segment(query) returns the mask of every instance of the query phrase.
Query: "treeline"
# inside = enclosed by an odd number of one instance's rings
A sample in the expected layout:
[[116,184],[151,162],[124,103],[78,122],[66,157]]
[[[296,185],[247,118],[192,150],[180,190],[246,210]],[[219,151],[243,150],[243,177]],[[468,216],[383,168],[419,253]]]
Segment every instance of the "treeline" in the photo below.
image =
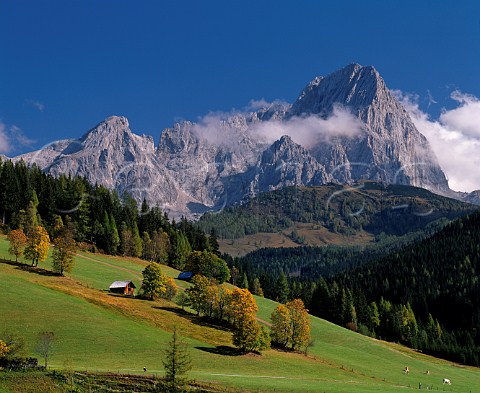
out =
[[382,234],[378,235],[375,243],[364,246],[343,246],[331,245],[320,247],[309,246],[284,248],[263,248],[252,252],[242,257],[236,258],[235,264],[250,277],[266,276],[264,280],[265,296],[270,297],[275,296],[268,290],[271,286],[275,287],[275,281],[283,271],[290,277],[299,277],[305,280],[317,280],[321,277],[331,278],[338,274],[361,266],[371,261],[376,261],[389,254],[397,251],[407,245],[426,238],[437,232],[448,224],[448,219],[440,219],[427,225],[423,230],[412,232],[402,236],[389,236]]
[[[229,261],[239,272],[241,285],[252,287],[254,282],[258,282],[265,296],[278,301],[300,297],[312,314],[369,335],[388,340],[400,342],[433,355],[473,365],[480,365],[480,279],[479,275],[480,243],[480,213],[476,212],[446,225],[444,229],[417,243],[391,249],[387,256],[378,254],[372,250],[329,248],[306,248],[287,250],[269,250],[259,251],[247,257]],[[299,262],[311,259],[311,275]]]
[[275,191],[263,193],[241,205],[229,207],[218,213],[206,213],[198,222],[199,227],[207,232],[214,228],[221,239],[234,239],[260,232],[274,233],[291,227],[296,223],[309,223],[328,228],[332,232],[350,235],[366,230],[376,235],[383,233],[387,235],[401,236],[407,233],[424,228],[427,224],[442,218],[452,219],[474,210],[472,206],[455,200],[443,197],[415,187],[396,185],[387,185],[371,182],[367,182],[351,187],[346,187],[339,185],[330,185],[312,188],[298,187],[288,187]]
[[427,321],[430,313],[438,318],[446,333],[444,339],[426,348],[429,352],[437,354],[446,354],[455,360],[480,366],[480,213],[478,211],[451,223],[430,238],[405,248],[374,263],[370,263],[351,272],[346,272],[338,277],[339,282],[353,290],[362,290],[368,300],[378,300],[382,296],[387,299],[393,299],[401,303],[409,303],[420,321]]
[[206,251],[213,254],[218,254],[218,244],[214,232],[209,237],[201,230],[183,218],[178,224],[169,218],[158,206],[150,207],[144,200],[139,208],[136,201],[127,194],[121,196],[99,185],[92,185],[84,178],[61,175],[57,178],[42,172],[36,165],[28,166],[23,162],[0,161],[0,219],[6,232],[26,226],[26,216],[30,223],[34,221],[46,231],[50,239],[54,239],[59,220],[63,222],[69,221],[72,225],[74,240],[81,245],[83,243],[93,251],[99,249],[106,253],[143,258],[150,261],[166,263],[180,270],[184,268],[188,255],[193,251]]

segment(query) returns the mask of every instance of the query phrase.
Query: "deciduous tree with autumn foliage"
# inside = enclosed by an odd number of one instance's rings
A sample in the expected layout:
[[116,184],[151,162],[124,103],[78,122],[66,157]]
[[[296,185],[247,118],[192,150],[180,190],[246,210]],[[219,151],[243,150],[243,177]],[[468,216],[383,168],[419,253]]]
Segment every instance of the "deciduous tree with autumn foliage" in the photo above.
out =
[[194,310],[197,311],[197,315],[200,315],[200,313],[204,313],[207,307],[207,293],[210,286],[210,280],[206,277],[202,275],[198,274],[193,277],[191,282],[192,286],[186,290],[187,295],[188,297],[189,303]]
[[52,265],[54,271],[62,275],[66,272],[71,272],[74,266],[74,257],[76,249],[76,243],[74,239],[74,233],[73,226],[70,220],[67,220],[67,225],[59,225],[56,231],[58,234],[54,240],[53,261]]
[[16,257],[16,262],[18,261],[18,257],[22,256],[24,252],[25,247],[27,243],[27,238],[25,234],[21,228],[20,229],[12,230],[7,236],[10,243],[9,247],[8,252]]
[[142,273],[143,275],[143,279],[142,283],[141,290],[144,296],[148,297],[150,300],[154,300],[155,298],[165,296],[166,292],[166,287],[167,277],[163,273],[159,264],[154,262],[146,266],[146,267]]
[[256,319],[256,314],[258,307],[251,293],[246,289],[235,288],[231,295],[231,300],[229,308],[229,313],[233,321],[234,330],[233,335],[233,344],[244,352],[250,352],[267,349],[270,344],[270,338],[266,328],[259,325]]
[[293,350],[297,350],[308,345],[310,338],[310,319],[306,308],[302,300],[298,299],[295,299],[283,305],[279,305],[271,315],[272,323],[271,332],[272,340],[278,344],[284,347],[290,346]]
[[27,237],[27,245],[25,249],[25,257],[32,260],[32,266],[38,266],[38,261],[45,261],[48,255],[50,238],[45,228],[39,225],[32,229]]
[[273,342],[283,347],[287,347],[291,339],[292,331],[292,326],[290,312],[288,308],[284,305],[280,304],[274,311],[271,315],[272,326],[271,327],[271,338]]
[[0,358],[4,357],[8,354],[9,350],[9,349],[6,343],[4,343],[1,339],[0,342]]

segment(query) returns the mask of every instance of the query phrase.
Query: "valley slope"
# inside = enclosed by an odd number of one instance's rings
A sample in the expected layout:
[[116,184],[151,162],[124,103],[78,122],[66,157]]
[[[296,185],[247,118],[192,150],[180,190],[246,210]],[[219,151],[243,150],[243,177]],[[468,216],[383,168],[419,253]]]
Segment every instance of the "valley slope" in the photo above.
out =
[[[164,301],[153,302],[110,296],[105,290],[113,278],[132,279],[137,283],[146,262],[136,260],[82,253],[76,259],[76,268],[70,277],[56,277],[19,268],[14,264],[0,263],[0,270],[3,282],[8,289],[0,302],[3,329],[16,332],[26,339],[27,354],[32,354],[36,333],[43,330],[54,331],[57,338],[55,349],[50,361],[52,368],[67,368],[77,370],[106,370],[124,373],[142,374],[145,366],[149,373],[162,375],[161,355],[175,325],[187,342],[193,361],[191,378],[223,385],[228,390],[237,388],[249,391],[313,392],[317,391],[352,392],[403,392],[407,389],[416,389],[418,385],[439,387],[444,376],[450,378],[453,383],[449,389],[453,392],[472,391],[480,387],[480,375],[478,369],[458,366],[414,352],[404,347],[368,338],[312,317],[312,332],[315,343],[308,357],[300,354],[270,350],[261,355],[228,356],[225,351],[231,344],[231,333],[185,313],[174,304]],[[260,319],[267,320],[276,303],[257,296]],[[0,251],[5,254],[7,244],[2,236],[0,240]],[[409,376],[402,372],[406,364],[412,370]],[[162,267],[167,274],[175,276],[178,272]],[[431,370],[427,376],[424,370]]]

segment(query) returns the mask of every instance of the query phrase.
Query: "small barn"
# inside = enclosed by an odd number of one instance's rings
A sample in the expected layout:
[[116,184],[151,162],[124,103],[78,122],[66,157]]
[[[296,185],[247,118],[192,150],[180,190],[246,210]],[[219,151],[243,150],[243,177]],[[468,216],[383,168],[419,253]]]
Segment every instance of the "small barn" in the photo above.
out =
[[189,281],[192,279],[193,275],[193,273],[191,272],[181,272],[178,276],[177,278],[180,280]]
[[134,296],[133,295],[136,287],[132,281],[115,281],[110,285],[109,290],[110,292],[115,293]]

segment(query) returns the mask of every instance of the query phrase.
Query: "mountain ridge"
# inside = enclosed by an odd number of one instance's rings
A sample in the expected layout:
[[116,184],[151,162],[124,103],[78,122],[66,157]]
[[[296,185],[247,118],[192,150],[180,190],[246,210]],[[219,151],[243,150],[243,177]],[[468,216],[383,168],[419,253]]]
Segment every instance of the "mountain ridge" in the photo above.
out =
[[186,216],[191,217],[210,210],[217,210],[263,192],[291,185],[315,186],[330,183],[349,184],[359,180],[371,180],[394,184],[414,185],[442,194],[480,202],[475,193],[470,196],[455,194],[449,189],[447,180],[427,140],[415,127],[407,112],[388,89],[375,67],[352,64],[324,77],[315,77],[303,90],[293,104],[276,103],[248,112],[240,112],[224,116],[208,115],[196,123],[185,121],[164,129],[155,148],[152,136],[136,135],[130,130],[128,120],[122,116],[110,116],[79,138],[54,142],[42,149],[15,157],[14,160],[24,159],[29,164],[35,163],[45,171],[57,176],[62,173],[83,176],[93,183],[99,183],[122,194],[127,191],[140,203],[144,198],[152,205],[158,205],[175,217]]

